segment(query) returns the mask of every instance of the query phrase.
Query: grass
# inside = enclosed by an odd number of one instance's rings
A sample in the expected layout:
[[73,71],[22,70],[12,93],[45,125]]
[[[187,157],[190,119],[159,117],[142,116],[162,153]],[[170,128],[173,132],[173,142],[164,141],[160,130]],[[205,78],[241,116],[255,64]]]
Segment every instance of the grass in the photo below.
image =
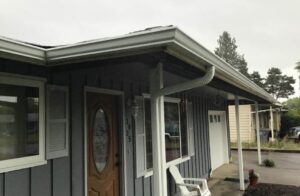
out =
[[[262,143],[261,146],[262,149],[272,149],[289,150],[300,150],[300,143],[296,143],[294,140],[290,140],[287,138],[283,138],[285,139],[278,140],[271,142],[271,141],[266,143]],[[257,147],[257,143],[255,142],[248,143],[244,142],[242,144],[243,149],[244,148],[255,148]],[[237,147],[237,143],[233,142],[231,142],[231,147]]]

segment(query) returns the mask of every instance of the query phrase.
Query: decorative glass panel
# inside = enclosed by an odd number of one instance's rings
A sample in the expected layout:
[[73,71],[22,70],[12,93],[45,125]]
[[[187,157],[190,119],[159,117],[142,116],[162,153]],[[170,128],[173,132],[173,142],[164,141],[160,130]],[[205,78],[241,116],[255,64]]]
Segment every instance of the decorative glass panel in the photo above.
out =
[[0,86],[0,160],[4,160],[23,157],[35,155],[39,154],[39,88],[10,85],[2,84]]
[[210,123],[213,123],[213,117],[214,116],[210,115]]
[[93,153],[96,169],[97,167],[98,172],[102,172],[105,167],[107,162],[108,157],[109,141],[109,130],[106,113],[105,112],[102,108],[98,109],[98,110],[95,115],[93,129]]

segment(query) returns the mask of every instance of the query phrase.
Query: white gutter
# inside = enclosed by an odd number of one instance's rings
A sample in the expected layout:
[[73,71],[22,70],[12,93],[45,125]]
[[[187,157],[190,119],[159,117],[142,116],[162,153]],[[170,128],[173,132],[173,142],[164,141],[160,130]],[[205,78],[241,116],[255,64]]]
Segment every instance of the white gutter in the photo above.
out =
[[1,37],[0,40],[0,57],[12,59],[10,60],[17,60],[27,62],[32,62],[39,65],[44,65],[45,63],[45,50],[42,48],[38,47],[28,44],[13,40],[8,39]]
[[167,184],[166,167],[165,144],[164,105],[164,96],[183,91],[188,90],[206,85],[213,79],[215,72],[215,67],[211,66],[203,77],[182,83],[166,87],[163,87],[163,71],[162,64],[158,64],[157,72],[152,73],[151,80],[151,109],[152,129],[152,133],[153,165],[153,180],[154,184],[153,189],[153,195],[162,196],[167,195]]
[[231,66],[179,29],[173,26],[161,27],[129,34],[117,37],[101,39],[63,46],[47,49],[11,40],[0,38],[0,57],[29,62],[40,65],[54,66],[58,66],[62,64],[88,60],[102,59],[144,53],[151,51],[163,51],[184,61],[198,69],[203,70],[203,66],[215,66],[216,72],[214,76],[236,87],[242,89],[271,103],[276,103],[275,99],[262,89],[236,70]]

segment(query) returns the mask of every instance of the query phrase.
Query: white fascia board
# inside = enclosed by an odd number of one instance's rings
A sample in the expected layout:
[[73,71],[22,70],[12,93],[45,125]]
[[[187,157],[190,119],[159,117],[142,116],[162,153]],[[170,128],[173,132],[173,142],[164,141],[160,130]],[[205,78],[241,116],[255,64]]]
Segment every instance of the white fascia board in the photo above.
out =
[[8,58],[12,60],[18,60],[27,62],[41,65],[45,65],[45,51],[43,48],[37,47],[31,45],[16,41],[3,38],[1,38],[0,41],[0,56],[6,58]]
[[[270,95],[264,90],[234,68],[229,64],[219,57],[217,56],[190,37],[177,28],[175,36],[175,43],[181,46],[185,51],[189,51],[199,58],[212,65],[216,66],[216,71],[215,76],[241,89],[243,89],[264,99],[272,103],[278,102]],[[181,52],[177,54],[182,54]]]
[[176,29],[175,27],[170,27],[168,28],[164,28],[157,30],[152,30],[138,33],[134,33],[119,37],[111,39],[107,39],[97,40],[89,42],[84,42],[84,43],[66,46],[49,49],[47,51],[47,61],[50,65],[53,64],[70,59],[75,59],[89,57],[98,56],[102,56],[110,54],[126,52],[126,53],[130,53],[134,51],[138,51],[156,48],[164,47],[172,42],[174,38],[174,34]]

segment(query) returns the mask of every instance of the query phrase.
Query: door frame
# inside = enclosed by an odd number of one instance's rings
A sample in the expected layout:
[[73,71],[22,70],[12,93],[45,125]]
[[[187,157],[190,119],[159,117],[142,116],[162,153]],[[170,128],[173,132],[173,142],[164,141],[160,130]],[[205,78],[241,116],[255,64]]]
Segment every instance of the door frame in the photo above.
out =
[[210,162],[212,161],[211,154],[212,154],[210,146],[211,145],[210,136],[210,115],[217,114],[223,115],[224,117],[225,134],[225,145],[226,145],[224,153],[226,154],[226,156],[225,163],[229,164],[229,145],[228,130],[227,113],[226,111],[222,110],[208,110],[208,120],[209,136],[209,141],[210,157]]
[[117,132],[118,133],[123,132],[123,134],[117,134],[120,136],[116,139],[120,142],[119,143],[118,147],[121,154],[121,166],[119,172],[119,182],[120,196],[127,196],[127,174],[126,151],[127,149],[126,142],[125,117],[125,101],[124,92],[122,91],[106,89],[95,87],[88,86],[84,86],[84,188],[85,196],[88,196],[88,179],[87,181],[88,175],[88,138],[87,121],[87,117],[86,96],[87,92],[92,92],[102,94],[114,95],[118,97],[119,99],[119,106],[118,111],[120,111],[118,117],[119,126]]

